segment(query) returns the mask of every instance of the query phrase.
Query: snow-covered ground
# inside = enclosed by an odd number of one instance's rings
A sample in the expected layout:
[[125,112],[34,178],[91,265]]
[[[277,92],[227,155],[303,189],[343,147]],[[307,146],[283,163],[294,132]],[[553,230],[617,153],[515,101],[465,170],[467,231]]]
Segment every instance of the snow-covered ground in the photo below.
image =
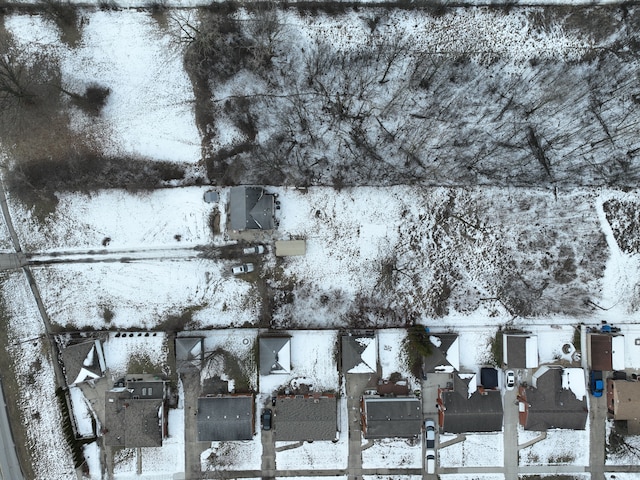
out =
[[[497,433],[465,434],[466,440],[438,449],[439,463],[440,467],[471,467],[502,466],[504,463],[503,441],[504,437],[501,431]],[[446,441],[455,438],[455,435],[445,434],[441,434],[439,440],[441,444]]]
[[405,439],[396,439],[390,438],[386,439],[363,440],[362,447],[362,464],[363,468],[388,468],[391,466],[398,468],[422,468],[422,445],[419,440]]
[[212,442],[211,447],[205,450],[201,455],[201,467],[203,472],[222,470],[234,471],[237,470],[261,470],[262,446],[260,435],[256,435],[251,441],[216,442]]
[[620,435],[614,429],[613,422],[609,420],[606,423],[606,450],[605,465],[636,465],[640,460],[640,435]]
[[276,373],[268,375],[260,375],[260,392],[269,395],[294,381],[311,385],[316,392],[338,392],[340,385],[337,364],[337,357],[338,339],[336,331],[320,331],[309,330],[305,331],[285,331],[281,333],[291,335],[290,346],[291,358],[290,356],[291,369],[289,373]]
[[164,29],[146,12],[129,11],[124,15],[118,11],[83,11],[82,43],[72,48],[60,41],[59,34],[54,24],[37,15],[12,15],[5,20],[5,25],[22,48],[28,51],[52,50],[59,59],[63,86],[67,90],[83,93],[88,83],[96,83],[111,90],[107,103],[99,117],[90,117],[76,109],[72,121],[73,128],[100,143],[104,152],[113,155],[130,155],[195,164],[200,158],[200,136],[196,127],[193,109],[194,98],[191,84],[182,64],[182,51],[172,34]]
[[438,474],[440,480],[505,480],[504,475],[495,473],[493,474],[488,474],[485,473],[481,474]]
[[[548,430],[546,438],[528,447],[519,450],[519,461],[520,465],[538,465],[542,464],[563,465],[589,465],[589,448],[580,448],[579,446],[589,445],[589,430],[572,430],[556,429],[554,430]],[[532,438],[528,434],[520,438],[520,431],[519,433],[519,445]]]

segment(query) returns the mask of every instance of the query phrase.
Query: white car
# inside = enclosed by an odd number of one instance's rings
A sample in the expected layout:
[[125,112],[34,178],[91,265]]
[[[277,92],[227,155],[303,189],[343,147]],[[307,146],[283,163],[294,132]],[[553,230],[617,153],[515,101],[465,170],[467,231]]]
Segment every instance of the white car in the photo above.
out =
[[510,370],[506,371],[506,386],[507,390],[513,390],[515,386],[515,374],[513,370]]
[[253,263],[246,263],[244,264],[232,267],[232,272],[234,275],[238,275],[252,272],[254,271],[254,267]]
[[243,253],[244,255],[263,254],[265,251],[265,247],[262,245],[258,245],[256,246],[248,247],[243,249]]
[[425,430],[426,448],[431,449],[435,448],[435,422],[431,419],[427,419],[425,422]]
[[435,462],[436,464],[435,451],[433,450],[427,450],[426,452],[425,459],[425,463],[426,473],[430,474],[434,474],[435,472]]

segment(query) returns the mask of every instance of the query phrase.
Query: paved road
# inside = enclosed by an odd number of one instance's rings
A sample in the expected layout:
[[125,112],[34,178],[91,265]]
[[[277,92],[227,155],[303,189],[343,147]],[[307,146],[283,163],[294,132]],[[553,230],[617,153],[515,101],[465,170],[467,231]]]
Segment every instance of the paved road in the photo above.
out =
[[504,456],[504,468],[505,480],[518,480],[518,442],[517,425],[519,420],[518,415],[518,406],[514,403],[516,402],[517,390],[505,390],[503,399],[504,411],[503,415],[504,421],[504,427],[503,432],[504,438],[503,442]]
[[200,375],[199,371],[195,371],[181,374],[184,389],[185,421],[185,479],[189,480],[201,478],[201,454],[211,443],[199,443],[197,439],[197,399],[200,394]]
[[6,405],[4,398],[4,393],[1,378],[0,381],[0,399],[3,403],[0,406],[0,478],[3,480],[21,480],[23,477],[12,436]]
[[590,450],[590,462],[591,480],[604,480],[604,472],[606,432],[605,424],[607,416],[606,395],[598,398],[589,395],[589,400]]

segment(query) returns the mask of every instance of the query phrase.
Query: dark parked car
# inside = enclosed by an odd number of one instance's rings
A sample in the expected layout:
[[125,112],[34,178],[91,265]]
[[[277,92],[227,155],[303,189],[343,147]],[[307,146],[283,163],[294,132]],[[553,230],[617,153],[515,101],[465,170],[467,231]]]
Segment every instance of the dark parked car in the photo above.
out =
[[270,409],[265,409],[262,414],[262,426],[263,430],[271,430],[272,426],[272,410]]

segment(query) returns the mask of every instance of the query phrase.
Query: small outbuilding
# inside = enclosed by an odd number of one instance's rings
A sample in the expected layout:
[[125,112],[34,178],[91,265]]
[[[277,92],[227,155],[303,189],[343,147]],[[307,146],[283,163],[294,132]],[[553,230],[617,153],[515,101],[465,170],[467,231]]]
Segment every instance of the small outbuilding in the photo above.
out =
[[279,374],[288,374],[291,370],[291,338],[288,336],[265,336],[259,338],[260,372],[261,375]]

